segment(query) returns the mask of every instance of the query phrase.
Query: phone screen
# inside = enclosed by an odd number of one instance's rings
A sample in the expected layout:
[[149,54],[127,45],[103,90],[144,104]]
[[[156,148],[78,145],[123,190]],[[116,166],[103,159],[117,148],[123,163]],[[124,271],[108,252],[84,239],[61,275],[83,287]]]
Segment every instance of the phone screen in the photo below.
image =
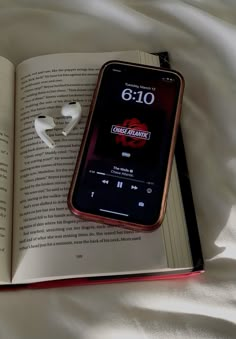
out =
[[171,72],[125,64],[117,62],[109,64],[105,67],[101,79],[97,97],[95,99],[94,107],[77,177],[72,199],[74,207],[82,212],[144,225],[152,225],[157,221],[160,212],[167,166],[180,87],[180,77],[176,74]]

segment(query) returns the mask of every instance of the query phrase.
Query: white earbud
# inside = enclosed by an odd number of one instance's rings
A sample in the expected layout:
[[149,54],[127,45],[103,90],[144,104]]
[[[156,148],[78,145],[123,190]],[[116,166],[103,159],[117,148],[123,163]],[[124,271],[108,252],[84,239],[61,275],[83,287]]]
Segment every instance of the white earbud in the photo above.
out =
[[54,148],[56,145],[52,139],[46,134],[46,130],[49,130],[55,128],[55,126],[56,126],[52,117],[44,115],[39,115],[35,120],[35,128],[36,132],[43,142],[50,148]]
[[62,132],[63,136],[67,136],[76,125],[79,121],[82,115],[82,110],[81,106],[79,102],[72,101],[67,104],[63,105],[61,112],[62,115],[66,117],[69,117],[69,115],[72,119]]

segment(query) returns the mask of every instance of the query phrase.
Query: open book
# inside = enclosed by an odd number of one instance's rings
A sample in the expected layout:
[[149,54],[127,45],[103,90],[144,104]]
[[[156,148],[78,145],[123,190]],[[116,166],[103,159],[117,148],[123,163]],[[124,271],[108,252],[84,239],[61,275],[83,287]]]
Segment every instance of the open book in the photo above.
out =
[[[203,265],[194,210],[192,206],[186,209],[182,198],[181,167],[185,159],[183,151],[176,162],[174,161],[168,199],[166,216],[163,225],[153,233],[138,233],[119,228],[78,219],[70,213],[67,204],[67,196],[91,101],[99,69],[104,62],[113,59],[160,66],[160,56],[136,51],[129,52],[62,54],[40,56],[24,61],[16,67],[8,60],[0,57],[0,280],[1,284],[20,284],[72,278],[80,278],[96,280],[152,276],[178,274],[189,274],[194,271],[201,271]],[[72,100],[80,101],[83,111],[82,121],[66,138],[62,136],[61,131],[67,122],[60,114],[62,104]],[[57,127],[48,133],[56,143],[56,148],[52,150],[46,147],[38,137],[34,129],[34,118],[41,114],[46,114],[54,117]],[[189,204],[189,196],[186,200]]]

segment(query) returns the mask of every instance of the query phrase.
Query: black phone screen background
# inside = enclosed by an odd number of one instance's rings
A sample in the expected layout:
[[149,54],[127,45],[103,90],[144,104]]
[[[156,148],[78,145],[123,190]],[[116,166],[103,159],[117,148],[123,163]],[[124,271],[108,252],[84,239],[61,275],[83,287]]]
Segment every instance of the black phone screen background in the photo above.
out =
[[153,225],[157,220],[159,215],[163,191],[166,170],[178,96],[180,84],[178,76],[168,72],[119,64],[110,64],[105,68],[101,82],[82,158],[73,196],[73,204],[79,211],[146,225]]

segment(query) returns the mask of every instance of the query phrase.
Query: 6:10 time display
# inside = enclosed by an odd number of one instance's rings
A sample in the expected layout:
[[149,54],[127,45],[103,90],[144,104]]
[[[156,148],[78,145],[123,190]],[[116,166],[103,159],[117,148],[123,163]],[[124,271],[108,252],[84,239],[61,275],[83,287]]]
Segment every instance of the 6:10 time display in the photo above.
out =
[[133,100],[137,103],[143,103],[149,105],[153,104],[154,100],[155,102],[155,97],[153,93],[151,92],[137,91],[137,92],[132,90],[131,88],[126,88],[122,91],[121,96],[124,101],[128,101]]

